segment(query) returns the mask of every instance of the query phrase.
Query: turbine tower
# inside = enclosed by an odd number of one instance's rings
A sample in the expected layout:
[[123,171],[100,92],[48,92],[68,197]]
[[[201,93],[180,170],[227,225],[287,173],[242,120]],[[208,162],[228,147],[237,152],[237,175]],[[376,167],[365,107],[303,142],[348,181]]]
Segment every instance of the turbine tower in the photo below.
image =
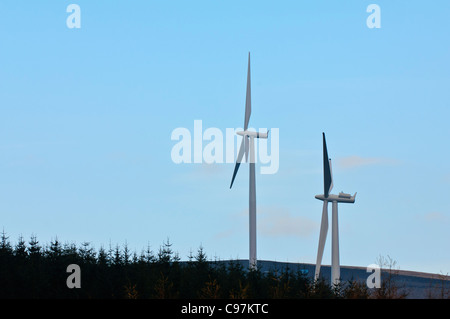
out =
[[250,54],[249,52],[248,59],[247,87],[246,94],[245,110],[244,131],[235,132],[243,137],[237,157],[235,166],[230,186],[230,190],[232,188],[235,178],[244,155],[247,162],[248,160],[248,154],[250,151],[249,172],[249,269],[256,269],[257,264],[256,247],[256,197],[255,174],[255,157],[254,138],[268,138],[268,132],[263,133],[248,131],[248,125],[251,113],[251,91],[250,68]]
[[332,252],[331,275],[331,283],[335,285],[339,284],[340,276],[339,247],[338,220],[338,202],[347,203],[355,203],[356,192],[353,196],[342,192],[337,195],[330,194],[333,187],[333,181],[331,163],[331,159],[329,159],[326,144],[325,133],[323,133],[323,163],[324,185],[324,194],[315,196],[315,198],[323,201],[323,208],[318,250],[315,274],[315,280],[319,279],[320,270],[323,254],[328,228],[328,202],[332,202]]

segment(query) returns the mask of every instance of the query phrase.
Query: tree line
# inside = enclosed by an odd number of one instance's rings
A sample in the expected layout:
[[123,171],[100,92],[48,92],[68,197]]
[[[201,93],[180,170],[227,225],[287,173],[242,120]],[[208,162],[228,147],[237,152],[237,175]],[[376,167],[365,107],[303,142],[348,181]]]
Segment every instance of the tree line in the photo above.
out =
[[[62,243],[55,239],[47,245],[41,245],[34,234],[27,242],[20,236],[16,244],[12,245],[4,231],[0,241],[0,298],[48,298],[137,299],[168,299],[183,298],[187,299],[208,298],[236,299],[259,298],[263,299],[284,298],[405,298],[406,294],[398,293],[392,282],[382,284],[382,289],[369,290],[365,282],[351,281],[344,282],[337,286],[332,286],[322,278],[315,282],[310,275],[298,270],[294,271],[289,269],[264,271],[246,269],[238,260],[222,261],[209,261],[202,247],[194,254],[189,255],[187,261],[182,261],[168,240],[163,243],[155,253],[149,246],[139,253],[131,252],[127,245],[95,249],[87,241],[78,246],[74,244]],[[69,289],[66,283],[69,274],[66,267],[71,264],[77,264],[81,270],[81,288]]]

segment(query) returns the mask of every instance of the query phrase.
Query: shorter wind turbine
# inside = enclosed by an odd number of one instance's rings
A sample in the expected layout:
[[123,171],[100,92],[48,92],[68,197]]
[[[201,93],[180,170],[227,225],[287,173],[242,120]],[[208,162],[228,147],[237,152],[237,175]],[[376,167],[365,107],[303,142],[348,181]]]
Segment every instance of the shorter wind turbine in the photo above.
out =
[[338,202],[347,203],[355,203],[356,192],[353,196],[342,192],[337,195],[330,194],[333,187],[333,181],[331,165],[331,159],[328,158],[327,146],[326,145],[325,133],[323,133],[323,163],[324,185],[324,194],[315,196],[315,198],[323,201],[323,208],[318,250],[315,274],[315,280],[319,279],[320,270],[328,228],[328,202],[332,201],[332,252],[331,275],[331,283],[335,285],[339,284],[340,276],[339,247],[338,218]]

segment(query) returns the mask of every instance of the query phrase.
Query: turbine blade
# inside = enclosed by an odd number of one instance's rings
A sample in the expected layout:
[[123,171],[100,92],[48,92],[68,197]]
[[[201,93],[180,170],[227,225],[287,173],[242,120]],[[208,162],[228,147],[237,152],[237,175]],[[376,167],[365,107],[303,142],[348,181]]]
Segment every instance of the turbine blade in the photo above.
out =
[[329,193],[331,193],[331,189],[332,190],[334,185],[333,184],[333,177],[332,170],[331,159],[329,159],[329,163],[330,173],[331,181],[329,189]]
[[328,202],[324,201],[323,205],[323,209],[322,216],[320,232],[319,241],[318,251],[316,263],[315,278],[317,280],[319,276],[324,249],[325,244],[327,235],[328,227]]
[[250,66],[250,53],[249,51],[248,61],[248,65],[247,84],[246,98],[245,109],[245,114],[244,131],[247,130],[250,117],[251,113],[251,85]]
[[323,133],[323,163],[324,183],[324,194],[325,198],[327,198],[332,187],[332,177],[331,173],[330,160],[328,156],[327,148],[326,144],[325,133]]
[[245,142],[245,161],[248,163],[249,146],[249,138],[248,136],[244,136]]
[[232,178],[230,186],[230,190],[231,189],[233,184],[238,170],[244,154],[244,147],[245,135],[242,140],[241,144],[236,161],[235,167]]

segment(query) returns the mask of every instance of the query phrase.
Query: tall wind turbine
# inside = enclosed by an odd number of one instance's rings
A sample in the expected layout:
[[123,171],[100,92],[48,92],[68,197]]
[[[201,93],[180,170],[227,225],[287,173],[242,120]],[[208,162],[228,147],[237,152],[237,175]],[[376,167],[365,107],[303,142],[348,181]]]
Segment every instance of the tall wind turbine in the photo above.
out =
[[328,202],[332,201],[332,254],[331,277],[331,283],[337,285],[340,279],[339,247],[338,220],[338,202],[347,203],[354,203],[356,194],[352,195],[340,192],[338,196],[330,194],[333,187],[333,181],[331,163],[331,159],[329,159],[326,144],[325,133],[323,133],[323,163],[324,185],[324,195],[316,195],[315,198],[323,201],[323,207],[319,241],[318,251],[316,264],[315,277],[316,281],[319,278],[320,270],[323,254],[328,228]]
[[230,190],[232,188],[235,178],[244,155],[245,154],[246,161],[248,161],[248,154],[250,151],[249,174],[249,268],[256,269],[257,260],[256,251],[256,197],[255,174],[255,157],[254,138],[268,138],[268,132],[263,133],[248,131],[248,125],[251,113],[251,91],[250,68],[250,52],[248,58],[248,65],[247,84],[245,110],[244,131],[235,132],[243,137],[237,157],[235,166],[230,186]]

